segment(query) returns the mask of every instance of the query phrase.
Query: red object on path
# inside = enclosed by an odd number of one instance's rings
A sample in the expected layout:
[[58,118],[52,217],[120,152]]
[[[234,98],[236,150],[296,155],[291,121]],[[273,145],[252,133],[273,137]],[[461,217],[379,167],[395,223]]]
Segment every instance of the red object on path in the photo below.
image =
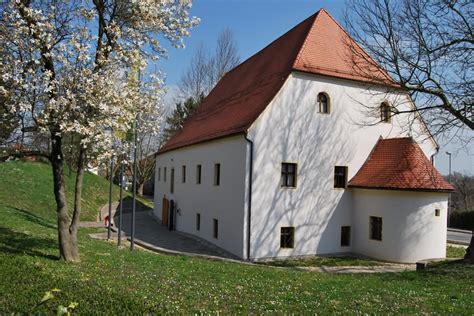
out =
[[104,218],[104,223],[107,228],[109,225],[109,223],[110,219],[108,215]]

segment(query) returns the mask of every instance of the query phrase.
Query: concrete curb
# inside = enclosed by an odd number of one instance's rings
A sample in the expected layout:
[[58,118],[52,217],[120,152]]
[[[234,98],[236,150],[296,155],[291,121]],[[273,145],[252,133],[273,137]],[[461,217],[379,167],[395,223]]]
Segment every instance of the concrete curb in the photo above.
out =
[[451,228],[446,229],[449,231],[462,233],[471,234],[472,234],[472,231],[468,230],[464,230],[452,228]]

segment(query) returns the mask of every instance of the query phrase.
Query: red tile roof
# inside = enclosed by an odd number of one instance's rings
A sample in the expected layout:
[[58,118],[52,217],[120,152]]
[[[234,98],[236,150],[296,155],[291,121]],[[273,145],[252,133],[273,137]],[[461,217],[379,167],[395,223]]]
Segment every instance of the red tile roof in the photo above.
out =
[[[226,74],[204,100],[202,105],[198,109],[185,123],[182,129],[178,132],[161,148],[160,153],[186,146],[218,138],[246,132],[251,125],[263,111],[280,89],[292,71],[299,71],[361,81],[367,81],[393,85],[393,81],[349,36],[340,26],[323,8],[299,24],[282,36]],[[355,56],[367,56],[368,66],[364,69],[370,69],[370,78],[353,69],[354,62],[350,57]]]
[[364,164],[353,178],[349,182],[348,186],[355,188],[381,189],[404,190],[431,191],[437,191],[448,192],[454,189],[435,168],[427,158],[421,149],[411,137],[406,138],[402,138],[380,139],[375,146]]

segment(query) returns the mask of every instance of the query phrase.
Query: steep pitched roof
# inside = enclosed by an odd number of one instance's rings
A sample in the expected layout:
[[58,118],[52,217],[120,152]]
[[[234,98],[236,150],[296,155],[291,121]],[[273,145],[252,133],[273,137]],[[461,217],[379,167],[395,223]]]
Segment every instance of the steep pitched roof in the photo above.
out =
[[[245,132],[264,110],[280,89],[292,71],[299,71],[330,76],[347,79],[393,85],[393,81],[349,36],[340,26],[325,10],[321,9],[225,75],[205,99],[202,104],[197,110],[184,124],[183,128],[178,132],[161,148],[160,153],[209,140]],[[364,61],[368,63],[364,69],[370,69],[370,76],[363,74],[354,67],[354,56],[365,56]]]
[[348,186],[356,188],[381,189],[405,190],[428,191],[435,191],[448,192],[454,189],[442,176],[434,167],[425,155],[420,147],[416,144],[412,138],[402,138],[380,139],[375,146],[364,164],[353,178],[349,182]]

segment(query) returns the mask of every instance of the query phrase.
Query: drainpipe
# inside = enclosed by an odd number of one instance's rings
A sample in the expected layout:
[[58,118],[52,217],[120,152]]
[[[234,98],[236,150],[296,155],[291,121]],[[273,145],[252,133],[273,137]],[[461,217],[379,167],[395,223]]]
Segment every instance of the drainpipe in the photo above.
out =
[[245,136],[246,141],[250,144],[250,156],[249,167],[248,188],[248,202],[247,231],[247,260],[250,261],[251,248],[251,213],[252,191],[252,186],[253,164],[253,148],[254,144],[252,140],[249,139],[247,133]]

